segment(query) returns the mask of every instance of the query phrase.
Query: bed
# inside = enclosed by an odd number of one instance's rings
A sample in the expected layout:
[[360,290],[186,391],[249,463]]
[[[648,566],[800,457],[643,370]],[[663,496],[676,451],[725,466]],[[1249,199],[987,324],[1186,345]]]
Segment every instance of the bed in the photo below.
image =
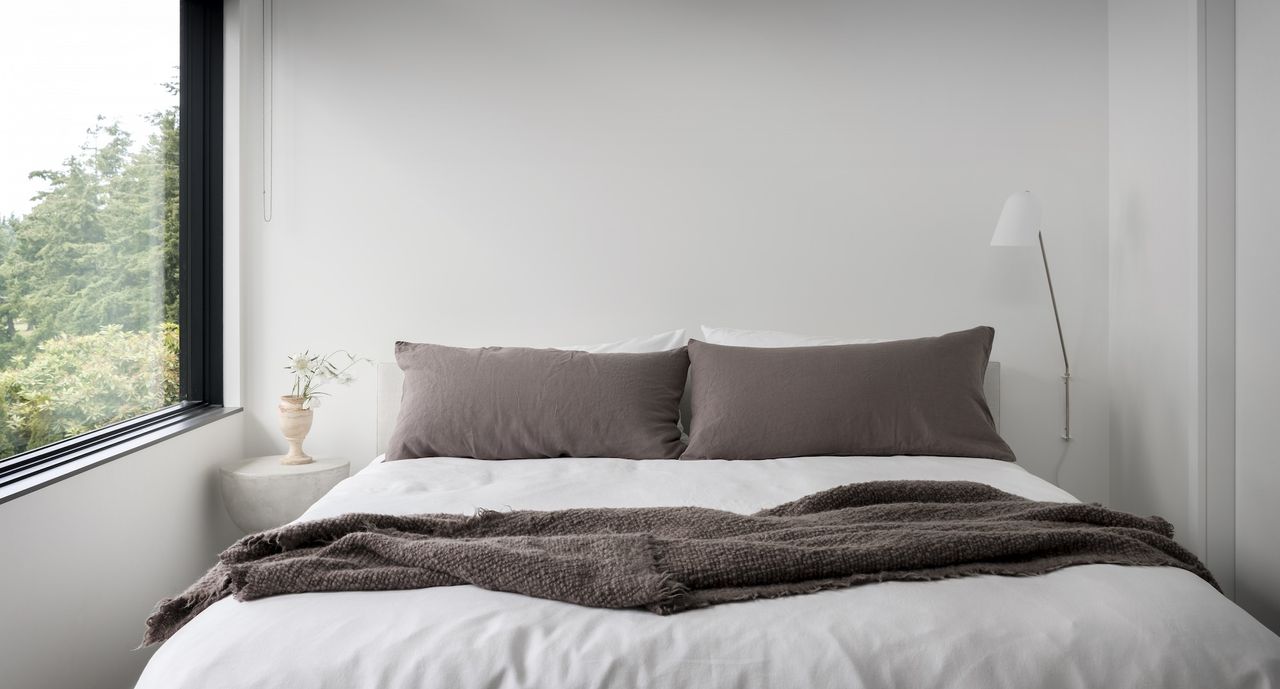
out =
[[[979,576],[935,582],[889,582],[806,595],[728,604],[666,616],[633,610],[605,610],[463,586],[400,591],[308,593],[244,602],[223,599],[197,616],[156,652],[137,685],[139,689],[427,688],[532,687],[697,687],[701,688],[858,687],[1100,687],[1280,687],[1280,639],[1194,574],[1182,569],[1087,564],[1033,577]],[[568,507],[702,506],[747,513],[843,484],[879,479],[974,480],[1034,500],[1072,502],[1074,497],[1010,462],[993,459],[921,456],[867,457],[823,456],[744,461],[635,460],[573,457],[504,461],[442,457],[373,463],[332,490],[299,519],[309,520],[353,512],[470,514],[480,508],[549,510]],[[396,394],[381,394],[379,419],[394,418]],[[990,368],[988,397],[998,393],[998,367]],[[398,384],[395,373],[382,370],[383,390]]]

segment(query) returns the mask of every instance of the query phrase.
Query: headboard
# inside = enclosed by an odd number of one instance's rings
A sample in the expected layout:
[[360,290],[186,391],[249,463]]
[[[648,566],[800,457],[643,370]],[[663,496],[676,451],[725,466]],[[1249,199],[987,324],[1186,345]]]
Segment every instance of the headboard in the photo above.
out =
[[[403,380],[403,373],[395,363],[378,363],[377,368],[377,405],[376,454],[380,455],[385,451],[394,428],[400,406]],[[1000,363],[993,361],[989,363],[984,384],[984,392],[998,431],[1000,427],[1001,411],[1000,380]]]

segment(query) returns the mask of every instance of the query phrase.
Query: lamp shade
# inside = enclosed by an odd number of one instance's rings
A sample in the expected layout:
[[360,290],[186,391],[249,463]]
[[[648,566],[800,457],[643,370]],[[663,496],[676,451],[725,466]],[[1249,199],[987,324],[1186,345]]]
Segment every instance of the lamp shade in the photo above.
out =
[[991,240],[991,246],[1030,246],[1036,244],[1041,222],[1041,210],[1039,202],[1030,191],[1022,191],[1009,196],[1004,205]]

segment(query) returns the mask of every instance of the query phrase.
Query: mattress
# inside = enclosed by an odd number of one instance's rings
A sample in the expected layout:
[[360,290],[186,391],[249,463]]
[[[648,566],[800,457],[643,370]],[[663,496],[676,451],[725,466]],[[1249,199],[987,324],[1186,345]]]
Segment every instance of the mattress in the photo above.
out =
[[[1280,639],[1197,576],[1181,569],[1088,565],[1031,578],[984,576],[933,582],[889,582],[795,597],[734,603],[664,617],[643,611],[597,609],[463,586],[405,591],[296,594],[247,602],[223,600],[208,608],[157,650],[136,687],[140,689],[318,689],[687,687],[704,689],[1004,687],[1215,688],[1280,687]],[[1075,501],[1071,495],[1010,463],[985,459],[921,457],[810,457],[754,461],[676,461],[566,458],[499,462],[452,458],[376,462],[334,488],[299,519],[306,520],[350,512],[471,514],[477,509],[551,509],[575,507],[695,505],[747,513],[849,482],[896,479],[973,480],[1036,500]]]

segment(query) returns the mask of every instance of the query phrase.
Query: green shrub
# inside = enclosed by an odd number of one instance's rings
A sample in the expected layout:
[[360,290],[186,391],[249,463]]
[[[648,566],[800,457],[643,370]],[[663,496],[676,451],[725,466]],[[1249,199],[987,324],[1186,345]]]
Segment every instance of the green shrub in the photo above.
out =
[[178,401],[178,328],[171,322],[158,329],[130,332],[115,324],[90,335],[60,335],[40,343],[32,356],[15,358],[0,374],[0,456],[8,456],[157,409]]

